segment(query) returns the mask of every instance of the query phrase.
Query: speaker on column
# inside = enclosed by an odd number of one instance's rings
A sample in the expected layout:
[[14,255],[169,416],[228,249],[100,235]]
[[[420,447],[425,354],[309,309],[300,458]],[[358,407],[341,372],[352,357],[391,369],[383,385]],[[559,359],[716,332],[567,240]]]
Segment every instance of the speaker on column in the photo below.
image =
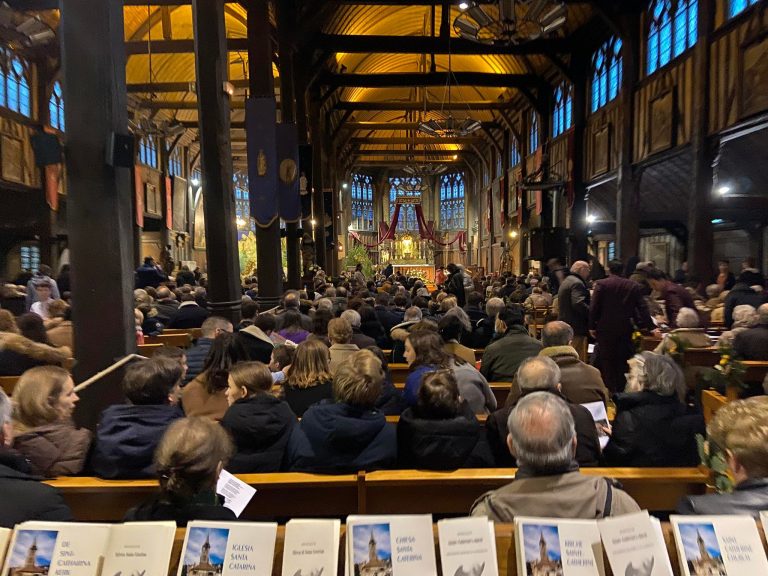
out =
[[130,134],[121,134],[113,132],[109,134],[106,150],[106,161],[107,165],[114,167],[132,168],[134,165],[134,137]]

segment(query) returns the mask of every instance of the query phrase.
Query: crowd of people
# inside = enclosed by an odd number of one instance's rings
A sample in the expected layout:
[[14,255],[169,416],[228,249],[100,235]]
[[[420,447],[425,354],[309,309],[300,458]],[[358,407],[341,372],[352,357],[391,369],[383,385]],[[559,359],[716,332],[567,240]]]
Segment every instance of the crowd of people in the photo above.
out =
[[[695,389],[662,340],[656,351],[638,353],[634,334],[660,335],[664,332],[697,346],[711,344],[703,328],[719,308],[723,312],[733,350],[746,359],[768,360],[768,308],[761,276],[748,259],[741,273],[732,279],[721,270],[704,295],[683,275],[673,281],[651,263],[626,266],[612,260],[605,270],[580,260],[568,268],[550,261],[548,274],[472,276],[461,265],[438,270],[438,286],[394,273],[390,266],[372,279],[360,267],[346,277],[330,279],[320,270],[301,291],[286,292],[278,309],[260,311],[256,278],[247,278],[243,285],[242,320],[237,325],[206,310],[204,281],[186,269],[177,285],[149,260],[138,270],[135,294],[137,340],[169,328],[199,328],[201,335],[190,349],[165,347],[148,360],[131,362],[121,380],[125,403],[106,407],[94,432],[77,428],[71,419],[78,398],[70,374],[56,365],[72,355],[71,347],[55,345],[52,334],[64,321],[49,323],[57,316],[56,284],[43,270],[26,287],[34,291],[29,312],[16,317],[0,309],[0,375],[20,375],[11,401],[0,393],[0,488],[25,501],[12,510],[0,503],[0,526],[20,519],[65,519],[68,512],[56,492],[34,480],[40,477],[91,474],[104,478],[159,478],[160,493],[126,515],[129,520],[173,519],[183,526],[190,519],[232,519],[231,512],[216,505],[215,480],[223,468],[235,473],[306,471],[328,475],[389,468],[449,469],[518,466],[516,481],[501,489],[479,497],[471,513],[509,522],[516,514],[592,518],[635,511],[638,505],[612,480],[579,473],[580,466],[694,467],[699,461],[695,436],[706,432]],[[738,492],[718,500],[718,496],[689,498],[680,506],[688,513],[768,508],[766,397],[735,402],[719,413],[707,432],[727,451]],[[616,410],[612,423],[595,421],[584,405],[597,402]],[[407,363],[408,373],[401,391],[393,383],[389,363]],[[502,407],[488,382],[509,382],[510,392]],[[539,331],[533,325],[541,309],[549,316]],[[478,366],[475,349],[484,349]]]

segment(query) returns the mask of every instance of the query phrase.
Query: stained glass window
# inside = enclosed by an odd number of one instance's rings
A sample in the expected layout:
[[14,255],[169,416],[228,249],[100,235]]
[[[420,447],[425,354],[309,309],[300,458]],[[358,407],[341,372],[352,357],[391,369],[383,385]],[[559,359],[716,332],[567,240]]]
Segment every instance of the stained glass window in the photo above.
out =
[[572,127],[572,88],[569,83],[564,82],[555,90],[555,100],[552,127],[553,133],[553,137],[557,137]]
[[248,181],[247,176],[241,173],[235,173],[233,176],[233,185],[236,209],[236,223],[239,230],[251,230],[255,231],[255,225],[250,217],[250,207]]
[[647,74],[651,74],[671,61],[696,43],[697,33],[698,7],[698,0],[654,0],[651,4],[648,15],[649,20],[647,52]]
[[38,270],[40,263],[40,250],[38,246],[34,245],[25,245],[20,247],[20,263],[21,269],[32,272]]
[[0,48],[0,105],[28,117],[31,117],[31,97],[29,77],[29,66],[8,48]]
[[465,192],[464,177],[462,173],[453,173],[441,176],[440,181],[440,225],[443,230],[459,230],[465,228]]
[[521,161],[521,156],[517,140],[513,136],[510,140],[510,166],[513,167],[518,165]]
[[[398,197],[409,197],[421,199],[422,193],[422,185],[421,178],[417,177],[393,177],[389,179],[390,189],[390,220],[394,213]],[[402,204],[400,211],[397,231],[416,231],[418,228],[415,208],[415,204]]]
[[180,177],[184,177],[183,160],[183,152],[180,147],[176,146],[171,153],[169,159],[169,173],[174,176]]
[[592,66],[591,99],[591,111],[595,112],[617,97],[621,89],[623,70],[623,65],[621,53],[622,45],[621,39],[616,36],[605,42],[593,55]]
[[496,162],[495,167],[496,165],[496,169],[495,176],[497,179],[501,177],[503,168],[502,154],[497,151],[496,150],[495,156]]
[[139,161],[140,163],[153,168],[158,168],[158,160],[157,145],[154,136],[150,134],[145,136],[141,137],[139,144]]
[[729,0],[728,5],[728,13],[729,17],[733,17],[739,14],[751,6],[757,4],[759,0]]
[[351,201],[351,210],[352,220],[351,227],[356,230],[371,231],[374,229],[373,216],[373,179],[370,175],[356,174],[352,174]]
[[65,124],[63,100],[62,90],[60,82],[56,81],[54,84],[49,101],[49,117],[51,126],[63,132],[65,131]]
[[539,138],[538,115],[536,112],[532,112],[530,120],[529,141],[529,150],[532,155],[538,148],[539,146]]

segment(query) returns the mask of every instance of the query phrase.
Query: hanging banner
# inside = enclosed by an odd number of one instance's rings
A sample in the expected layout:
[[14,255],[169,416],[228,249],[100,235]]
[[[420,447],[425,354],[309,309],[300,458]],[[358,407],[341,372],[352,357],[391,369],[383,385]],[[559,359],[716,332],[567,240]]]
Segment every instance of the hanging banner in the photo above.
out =
[[301,205],[299,187],[299,166],[298,137],[296,125],[291,123],[282,123],[277,125],[277,149],[278,173],[277,186],[278,208],[279,215],[285,222],[294,223],[301,219]]
[[169,230],[173,228],[173,217],[172,194],[172,181],[170,177],[165,177],[165,225]]
[[309,219],[312,215],[312,176],[313,154],[312,146],[307,144],[299,145],[298,151],[299,155],[299,194],[301,206],[301,219]]
[[[541,181],[541,174],[543,158],[543,148],[540,146],[536,151],[534,157],[534,174],[538,174],[537,181]],[[543,190],[535,190],[535,211],[537,215],[541,215],[543,208]]]
[[278,177],[277,152],[276,106],[274,97],[252,98],[246,100],[246,129],[249,187],[250,212],[258,227],[267,228],[278,218],[279,211],[277,187]]
[[49,164],[44,167],[44,181],[46,201],[52,211],[57,212],[59,207],[59,194],[62,171],[62,164]]
[[506,227],[507,223],[509,204],[509,176],[505,173],[500,180],[501,206],[501,211],[500,220],[502,228]]
[[142,178],[142,168],[138,165],[134,165],[134,182],[135,204],[135,220],[136,226],[144,228],[144,184]]
[[568,152],[567,171],[567,182],[566,187],[567,201],[568,209],[573,208],[575,200],[575,188],[574,169],[575,147],[575,131],[571,130],[568,135],[567,148]]

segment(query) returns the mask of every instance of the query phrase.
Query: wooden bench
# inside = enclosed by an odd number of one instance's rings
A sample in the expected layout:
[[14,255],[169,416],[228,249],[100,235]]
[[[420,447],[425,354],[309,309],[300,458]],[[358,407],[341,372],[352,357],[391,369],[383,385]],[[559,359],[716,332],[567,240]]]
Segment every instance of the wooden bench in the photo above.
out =
[[163,344],[141,344],[137,346],[137,353],[142,356],[150,358],[158,351],[166,346]]
[[192,340],[196,340],[202,337],[202,328],[180,329],[169,329],[167,328],[163,330],[162,335],[167,335],[188,334]]
[[190,334],[186,332],[179,334],[162,334],[154,336],[149,336],[145,337],[145,344],[159,344],[172,347],[187,348],[191,346],[192,342],[192,338]]
[[[248,519],[275,517],[339,517],[354,513],[385,513],[394,514],[425,513],[466,515],[474,501],[486,491],[498,488],[512,481],[517,470],[509,469],[467,469],[448,472],[397,470],[341,475],[323,475],[296,473],[244,474],[237,477],[259,490],[241,517]],[[79,521],[119,521],[130,507],[135,506],[157,491],[157,480],[105,480],[89,477],[64,477],[46,482],[58,488]],[[679,499],[686,494],[703,494],[706,490],[708,474],[696,468],[583,468],[582,474],[609,476],[621,481],[625,489],[642,507],[654,511],[673,511]]]
[[728,402],[729,399],[714,390],[704,390],[701,397],[702,409],[705,422],[708,424],[716,412]]
[[392,381],[396,386],[399,384],[404,384],[408,375],[410,371],[409,365],[404,363],[389,363],[389,370],[391,375]]
[[[489,385],[496,399],[498,407],[500,408],[504,406],[511,391],[512,384],[507,382],[490,382]],[[404,381],[401,382],[395,381],[393,376],[394,387],[402,393],[405,389],[405,385]]]

